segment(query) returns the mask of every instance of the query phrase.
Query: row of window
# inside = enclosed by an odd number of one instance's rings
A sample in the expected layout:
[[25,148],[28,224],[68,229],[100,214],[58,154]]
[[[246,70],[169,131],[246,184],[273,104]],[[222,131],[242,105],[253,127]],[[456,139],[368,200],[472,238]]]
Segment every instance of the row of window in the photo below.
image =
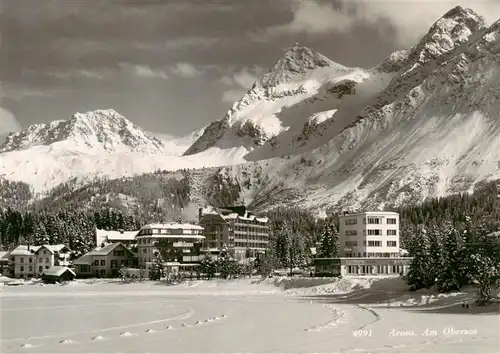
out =
[[[44,258],[39,258],[39,263],[43,263],[43,260],[45,259],[45,263],[49,263],[49,258]],[[33,263],[33,259],[32,257],[28,257],[28,263]],[[20,263],[24,263],[24,257],[20,257]]]
[[[22,274],[25,270],[25,267],[24,266],[20,266],[20,271]],[[33,270],[33,266],[29,265],[31,266],[28,266],[28,272],[32,272]],[[39,272],[42,272],[43,270],[43,266],[39,266]],[[49,269],[49,266],[45,266],[45,269]]]
[[[363,236],[369,235],[370,236],[383,236],[383,230],[379,229],[370,229],[366,230],[363,230]],[[358,235],[358,230],[345,230],[345,235],[348,236],[354,236]],[[386,235],[389,236],[397,236],[397,230],[395,229],[389,229],[387,230],[386,231]]]
[[150,228],[146,228],[139,231],[138,236],[149,235],[180,235],[184,234],[193,235],[201,235],[203,232],[203,230],[195,229],[185,229],[179,228],[173,229],[175,228],[169,229],[160,229],[156,228],[154,229]]
[[[383,224],[383,222],[384,218],[378,217],[368,217],[365,219],[363,219],[363,223],[366,224]],[[356,225],[359,219],[355,218],[350,218],[352,219],[346,219],[345,221],[345,225]],[[386,224],[393,225],[397,224],[397,219],[395,218],[385,218],[386,222]]]
[[[374,240],[370,241],[365,241],[363,242],[364,246],[373,247],[382,247],[382,241]],[[354,247],[358,246],[358,241],[354,240],[352,241],[347,241],[345,242],[345,246],[350,247]],[[397,241],[386,241],[386,246],[389,247],[397,247]]]
[[358,258],[362,257],[375,258],[398,258],[400,257],[399,253],[373,253],[369,252],[369,253],[364,252],[362,253],[358,252],[356,255],[356,253],[352,253],[346,252],[348,253],[345,253],[344,257],[349,258],[353,258],[358,257]]

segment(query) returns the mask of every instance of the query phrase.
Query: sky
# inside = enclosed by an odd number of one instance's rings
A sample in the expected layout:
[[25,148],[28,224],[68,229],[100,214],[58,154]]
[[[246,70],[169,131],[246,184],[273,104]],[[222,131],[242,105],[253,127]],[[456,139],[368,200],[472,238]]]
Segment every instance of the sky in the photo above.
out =
[[303,0],[199,0],[165,1],[133,0],[66,1],[34,0],[0,0],[0,51],[1,59],[0,82],[0,136],[39,123],[68,118],[76,112],[112,108],[147,131],[174,136],[183,136],[223,117],[227,110],[296,42],[314,49],[343,65],[369,68],[378,64],[393,51],[411,48],[435,21],[455,5],[473,8],[490,23],[500,18],[500,0],[453,1]]

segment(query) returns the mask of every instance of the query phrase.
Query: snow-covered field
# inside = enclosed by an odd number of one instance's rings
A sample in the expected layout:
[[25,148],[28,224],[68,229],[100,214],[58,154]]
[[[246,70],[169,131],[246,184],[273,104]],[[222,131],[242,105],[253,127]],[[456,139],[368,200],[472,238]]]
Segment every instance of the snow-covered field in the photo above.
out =
[[249,279],[229,281],[194,281],[175,286],[169,286],[149,282],[126,284],[115,281],[81,281],[63,285],[38,285],[4,286],[0,288],[1,317],[1,353],[8,353],[193,353],[319,353],[498,353],[500,319],[497,305],[493,305],[481,313],[473,305],[468,309],[462,307],[467,294],[452,294],[440,297],[422,293],[405,294],[401,279],[346,278],[335,282],[330,279],[299,280],[271,279],[264,281]]

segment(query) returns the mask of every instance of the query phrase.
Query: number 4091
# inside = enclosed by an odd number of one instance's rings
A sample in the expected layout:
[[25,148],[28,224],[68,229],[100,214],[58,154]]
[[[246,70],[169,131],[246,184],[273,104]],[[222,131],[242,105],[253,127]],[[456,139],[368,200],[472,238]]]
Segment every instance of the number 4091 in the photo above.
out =
[[354,337],[371,337],[372,335],[372,330],[370,329],[364,329],[360,330],[355,330],[352,332]]

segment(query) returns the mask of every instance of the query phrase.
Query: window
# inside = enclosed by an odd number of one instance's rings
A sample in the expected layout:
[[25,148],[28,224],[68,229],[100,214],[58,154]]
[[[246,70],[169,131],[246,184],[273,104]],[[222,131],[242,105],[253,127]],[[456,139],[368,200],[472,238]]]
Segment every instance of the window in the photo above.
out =
[[105,266],[105,260],[101,260],[100,263],[101,266]]
[[44,259],[43,258],[39,258],[39,263],[43,263]]
[[345,244],[347,246],[357,246],[357,241],[346,241]]
[[20,272],[24,272],[24,266],[20,266]]
[[357,235],[357,230],[345,230],[346,237],[347,236],[353,236]]
[[45,266],[45,269],[49,269],[49,266]]
[[98,266],[99,265],[99,261],[97,260],[95,260],[94,263],[95,266]]
[[393,229],[389,229],[388,231],[387,229],[387,236],[397,236],[397,230]]
[[44,250],[43,253],[45,256],[47,254],[47,250]]
[[33,271],[33,265],[32,267],[30,264],[29,269],[30,272]]
[[42,272],[43,270],[43,266],[39,266],[39,272]]
[[368,229],[368,235],[382,235],[382,230],[378,229]]
[[357,224],[357,219],[353,218],[355,219],[346,219],[345,224],[346,225],[353,225]]
[[29,259],[28,257],[29,263],[33,263],[33,258],[30,257]]
[[371,247],[380,247],[382,246],[382,242],[380,241],[373,240],[369,240],[368,242],[368,246]]
[[45,263],[49,263],[49,258],[45,258]]
[[368,217],[368,224],[381,224],[382,222],[381,218],[377,217]]
[[20,263],[24,263],[24,259],[22,256],[20,259]]
[[100,275],[103,276],[105,275],[105,269],[101,269],[100,271]]
[[387,220],[387,224],[395,225],[396,223],[396,218],[388,218]]
[[387,241],[387,247],[397,247],[397,241]]

